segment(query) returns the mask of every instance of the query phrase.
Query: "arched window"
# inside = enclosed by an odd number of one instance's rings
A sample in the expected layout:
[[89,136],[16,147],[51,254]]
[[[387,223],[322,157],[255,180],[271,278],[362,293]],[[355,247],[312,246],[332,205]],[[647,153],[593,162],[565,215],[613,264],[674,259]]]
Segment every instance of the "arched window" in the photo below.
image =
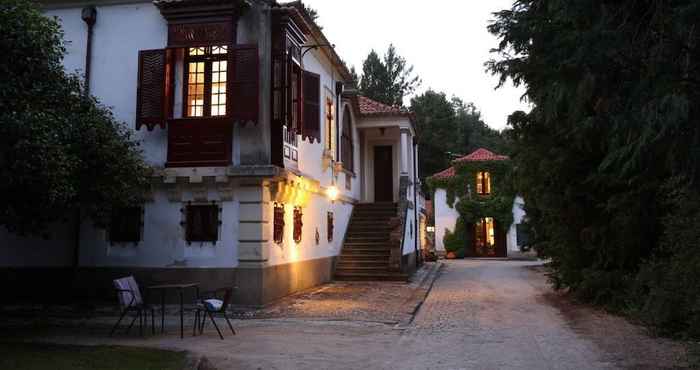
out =
[[345,169],[351,172],[354,172],[354,148],[353,144],[352,127],[352,119],[349,107],[346,105],[343,115],[341,138],[341,161]]

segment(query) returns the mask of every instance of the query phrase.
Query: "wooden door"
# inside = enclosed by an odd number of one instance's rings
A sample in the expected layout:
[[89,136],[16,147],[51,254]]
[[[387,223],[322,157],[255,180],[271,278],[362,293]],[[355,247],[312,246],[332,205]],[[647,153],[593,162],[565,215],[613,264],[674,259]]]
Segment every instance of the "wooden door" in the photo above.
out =
[[393,181],[393,159],[392,146],[374,146],[374,186],[375,202],[393,202],[393,190],[394,186]]

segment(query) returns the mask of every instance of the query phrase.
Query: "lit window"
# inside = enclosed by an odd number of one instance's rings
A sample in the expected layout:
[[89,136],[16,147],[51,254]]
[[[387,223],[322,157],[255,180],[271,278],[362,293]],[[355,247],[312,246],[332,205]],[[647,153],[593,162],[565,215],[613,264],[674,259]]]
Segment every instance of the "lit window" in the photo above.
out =
[[491,190],[490,173],[488,172],[478,172],[476,180],[476,193],[480,195],[491,195]]
[[186,117],[222,116],[226,115],[226,110],[227,56],[228,50],[227,46],[213,46],[211,47],[201,47],[189,48],[186,57],[186,74],[187,78],[186,91]]

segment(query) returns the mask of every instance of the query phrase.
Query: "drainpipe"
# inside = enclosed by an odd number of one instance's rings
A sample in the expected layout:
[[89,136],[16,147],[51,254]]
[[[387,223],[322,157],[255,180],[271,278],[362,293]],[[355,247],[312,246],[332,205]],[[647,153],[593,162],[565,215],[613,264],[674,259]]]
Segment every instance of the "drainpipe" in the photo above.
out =
[[417,144],[414,137],[413,144],[413,162],[413,180],[414,216],[414,235],[415,239],[414,244],[414,248],[416,252],[416,268],[422,263],[422,255],[419,243],[420,238],[419,233],[419,205],[417,201],[417,188],[418,184],[417,179]]
[[[85,69],[84,92],[85,96],[90,96],[90,80],[91,64],[93,27],[96,22],[97,16],[97,12],[95,6],[89,6],[82,9],[81,16],[82,20],[87,24],[86,57],[85,64]],[[77,276],[77,270],[79,266],[80,246],[81,224],[81,212],[79,204],[75,211],[74,246],[73,264],[75,276]]]
[[87,24],[86,57],[85,64],[85,93],[88,94],[90,93],[90,83],[91,65],[92,47],[92,43],[93,27],[96,22],[97,18],[97,12],[95,6],[89,6],[82,9],[81,16],[82,20]]

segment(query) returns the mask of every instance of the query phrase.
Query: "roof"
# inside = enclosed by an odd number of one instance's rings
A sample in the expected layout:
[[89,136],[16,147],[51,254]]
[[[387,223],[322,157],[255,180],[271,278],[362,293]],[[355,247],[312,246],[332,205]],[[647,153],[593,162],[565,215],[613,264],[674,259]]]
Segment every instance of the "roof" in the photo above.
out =
[[326,55],[337,68],[346,82],[351,80],[352,76],[347,66],[337,53],[335,49],[335,45],[330,43],[321,29],[305,10],[304,5],[300,0],[289,2],[275,4],[281,9],[290,10],[294,10],[299,17],[297,18],[305,23],[314,38],[317,45],[324,45],[318,49]]
[[483,148],[479,148],[470,154],[466,156],[457,159],[453,162],[481,161],[493,161],[508,160],[509,158],[508,156],[496,154],[488,150]]
[[455,176],[455,169],[454,167],[450,167],[446,169],[431,176],[432,179],[448,179],[454,176]]
[[[483,148],[479,148],[470,154],[459,158],[453,161],[453,163],[465,162],[488,161],[498,161],[507,160],[510,158],[508,156],[496,154],[488,150]],[[454,166],[452,166],[429,177],[435,179],[448,179],[454,177],[456,173]]]
[[411,113],[407,110],[403,108],[396,106],[392,106],[382,103],[378,102],[367,97],[361,95],[357,95],[357,101],[360,114],[366,116],[382,116],[386,115],[409,116]]

